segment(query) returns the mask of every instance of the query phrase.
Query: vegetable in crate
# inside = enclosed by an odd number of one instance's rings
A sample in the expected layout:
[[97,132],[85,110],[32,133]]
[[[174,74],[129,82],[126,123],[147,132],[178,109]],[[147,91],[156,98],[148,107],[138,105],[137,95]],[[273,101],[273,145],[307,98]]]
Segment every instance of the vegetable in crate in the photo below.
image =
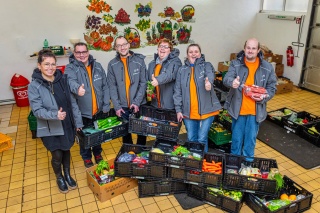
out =
[[213,161],[211,162],[207,162],[206,159],[203,159],[202,171],[205,172],[207,172],[217,174],[222,174],[222,162],[217,162]]
[[147,101],[150,101],[148,102],[152,101],[152,99],[156,98],[155,89],[155,88],[151,83],[150,81],[147,81],[147,91],[146,89],[147,95]]
[[132,162],[132,161],[136,156],[135,154],[131,154],[124,152],[126,153],[124,153],[121,155],[119,157],[117,161],[120,162]]
[[101,130],[111,128],[119,125],[123,123],[117,118],[119,117],[115,116],[112,116],[114,117],[110,117],[103,119],[102,119],[95,121],[94,122],[95,129],[99,129]]
[[200,155],[196,153],[192,153],[185,147],[178,145],[179,146],[174,146],[174,150],[171,153],[171,155],[176,156],[184,157],[193,159],[197,160],[201,160],[201,156]]

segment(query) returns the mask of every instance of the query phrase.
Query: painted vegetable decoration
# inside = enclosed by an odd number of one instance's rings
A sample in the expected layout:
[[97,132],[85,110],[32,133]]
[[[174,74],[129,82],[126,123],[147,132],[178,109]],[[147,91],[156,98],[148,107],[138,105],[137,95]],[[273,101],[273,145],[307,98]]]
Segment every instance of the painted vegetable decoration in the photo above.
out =
[[185,6],[181,9],[181,13],[183,21],[190,21],[193,17],[195,13],[195,10],[193,6],[191,5],[187,5]]
[[105,12],[110,12],[111,9],[112,11],[112,7],[104,1],[98,0],[89,0],[87,1],[91,4],[86,6],[89,11],[94,12],[100,14],[98,13]]
[[131,16],[129,15],[128,15],[126,11],[122,8],[118,11],[118,12],[115,18],[115,22],[121,24],[129,24],[131,21],[129,17]]
[[149,4],[148,2],[146,6],[145,4],[145,6],[140,3],[136,5],[135,12],[138,12],[138,17],[141,17],[139,18],[146,16],[146,17],[150,16],[152,9],[152,3],[150,0]]

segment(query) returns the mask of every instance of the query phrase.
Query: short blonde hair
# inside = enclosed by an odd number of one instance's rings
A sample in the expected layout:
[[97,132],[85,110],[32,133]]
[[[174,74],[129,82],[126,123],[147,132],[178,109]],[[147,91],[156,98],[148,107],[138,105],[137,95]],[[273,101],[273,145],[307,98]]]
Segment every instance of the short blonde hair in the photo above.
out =
[[164,38],[160,40],[159,39],[158,46],[159,47],[161,43],[167,43],[169,46],[171,52],[173,50],[173,46],[172,42],[168,39],[166,38]]

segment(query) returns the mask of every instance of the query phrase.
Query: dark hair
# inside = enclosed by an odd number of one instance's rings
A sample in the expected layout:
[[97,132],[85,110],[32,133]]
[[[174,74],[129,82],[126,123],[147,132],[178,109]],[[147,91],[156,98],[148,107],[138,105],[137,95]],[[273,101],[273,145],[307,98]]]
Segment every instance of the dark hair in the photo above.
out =
[[75,50],[77,46],[85,46],[88,51],[88,49],[87,44],[83,42],[77,42],[79,43],[75,43],[74,46],[74,50]]
[[158,46],[159,47],[161,43],[168,43],[170,48],[170,52],[171,51],[173,50],[173,46],[172,42],[168,39],[166,38],[164,38],[160,40],[159,39]]
[[123,36],[121,35],[117,37],[114,39],[113,49],[116,50],[116,41],[119,39],[124,38],[128,43],[128,40]]
[[41,64],[44,60],[46,58],[54,58],[56,62],[56,57],[53,52],[49,49],[42,49],[44,50],[40,50],[38,54],[38,63]]
[[199,44],[190,44],[187,48],[187,53],[188,55],[189,48],[192,47],[198,47],[200,51],[201,54],[201,48]]
[[[260,42],[258,40],[258,51],[260,48]],[[246,45],[248,40],[246,40],[244,46],[244,50],[246,47]],[[250,40],[250,39],[249,38],[249,40]]]

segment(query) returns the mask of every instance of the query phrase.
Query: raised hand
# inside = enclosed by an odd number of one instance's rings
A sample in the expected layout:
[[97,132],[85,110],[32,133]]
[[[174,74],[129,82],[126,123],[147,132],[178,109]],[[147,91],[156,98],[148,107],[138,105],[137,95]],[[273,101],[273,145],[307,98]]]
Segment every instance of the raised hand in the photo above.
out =
[[58,112],[58,115],[57,116],[59,120],[64,120],[66,116],[66,112],[64,112],[62,108],[61,106]]
[[84,84],[82,84],[78,89],[78,94],[79,96],[83,96],[85,93]]
[[240,84],[240,77],[238,76],[233,80],[232,87],[234,88],[238,88]]
[[211,83],[209,82],[208,77],[206,77],[205,82],[205,89],[208,91],[210,91],[212,87]]
[[157,86],[159,85],[157,80],[154,76],[154,74],[152,74],[152,79],[151,84],[156,87]]

